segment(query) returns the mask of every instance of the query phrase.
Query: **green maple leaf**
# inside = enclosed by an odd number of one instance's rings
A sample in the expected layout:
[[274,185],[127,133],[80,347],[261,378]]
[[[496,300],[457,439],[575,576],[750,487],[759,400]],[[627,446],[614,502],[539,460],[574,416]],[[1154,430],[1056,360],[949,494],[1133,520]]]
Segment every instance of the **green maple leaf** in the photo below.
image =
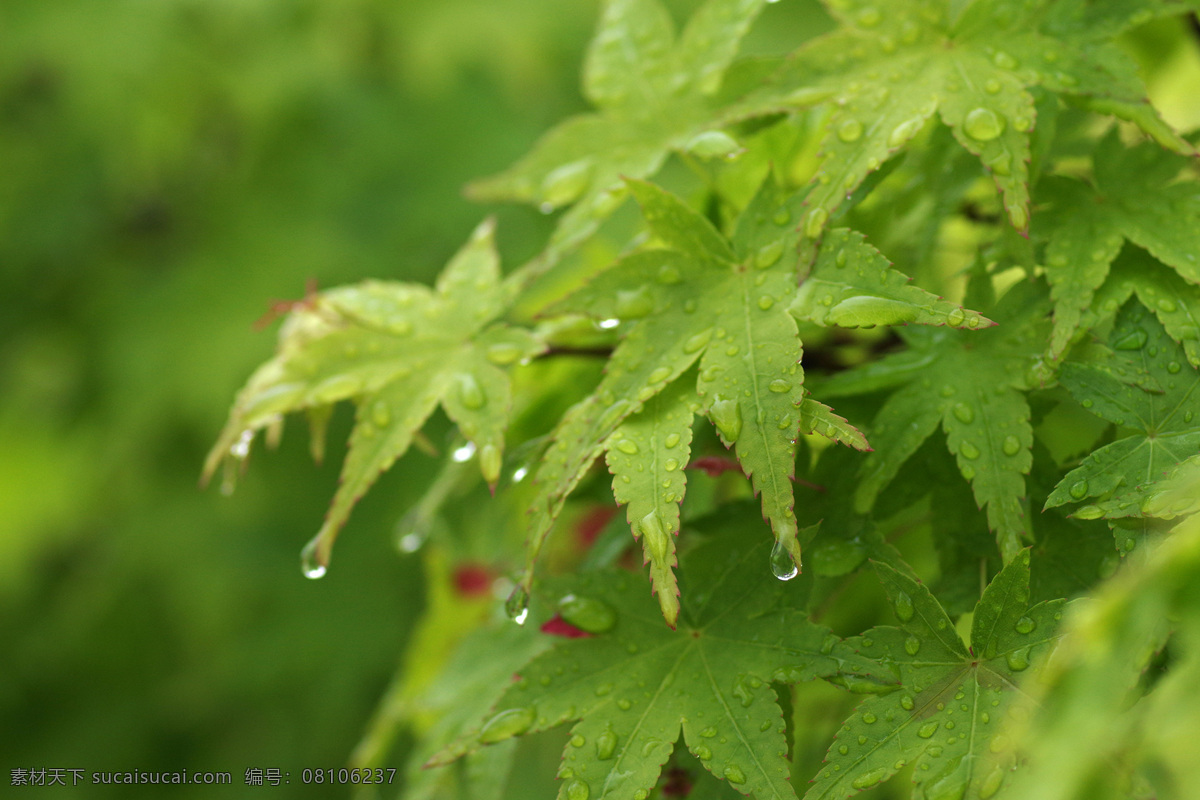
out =
[[767,0],[708,0],[696,11],[678,37],[668,11],[656,0],[607,0],[584,66],[583,92],[598,111],[571,117],[544,135],[531,152],[503,173],[471,184],[467,190],[473,198],[486,201],[509,200],[532,203],[547,211],[574,203],[561,220],[547,248],[548,262],[589,236],[624,198],[621,177],[641,178],[654,174],[672,151],[692,151],[703,157],[734,155],[739,147],[729,136],[717,130],[735,119],[721,114],[715,96],[739,43]]
[[511,398],[510,381],[502,367],[541,352],[542,346],[529,332],[494,322],[505,306],[491,221],[481,225],[442,273],[434,290],[421,285],[374,281],[331,290],[296,305],[281,330],[277,355],[257,369],[238,395],[226,425],[208,457],[204,474],[211,475],[223,459],[246,456],[256,431],[279,423],[283,414],[299,410],[324,411],[340,400],[353,400],[358,410],[338,488],[325,521],[306,553],[314,561],[307,567],[319,571],[327,562],[335,538],[353,506],[381,473],[406,452],[416,433],[439,403],[476,448],[484,477],[493,484],[498,477]]
[[[804,583],[764,580],[761,564],[766,555],[766,541],[746,548],[742,531],[712,538],[685,557],[681,578],[688,586],[677,631],[664,632],[654,607],[642,593],[632,592],[628,573],[594,573],[574,579],[562,615],[596,636],[563,641],[519,671],[520,679],[508,688],[482,726],[458,740],[430,763],[441,764],[504,739],[576,720],[558,774],[563,780],[559,798],[645,798],[682,732],[685,745],[712,774],[759,798],[793,798],[782,715],[770,682],[793,683],[843,671],[868,681],[880,668],[844,647],[836,636],[806,619]],[[875,691],[887,691],[887,682],[870,684]]]
[[[674,196],[646,182],[630,180],[629,184],[660,247],[625,257],[551,310],[635,322],[614,352],[596,392],[566,414],[536,478],[542,490],[533,509],[531,564],[568,495],[600,452],[608,451],[617,500],[629,504],[628,519],[643,544],[665,617],[672,624],[677,608],[669,571],[673,556],[671,536],[679,530],[677,504],[683,497],[685,478],[679,471],[687,450],[669,451],[663,446],[672,432],[681,441],[693,413],[681,404],[689,403],[712,420],[725,445],[733,448],[761,503],[778,545],[772,565],[782,575],[801,564],[792,484],[797,431],[817,433],[859,449],[868,449],[863,434],[826,406],[803,393],[802,346],[791,310],[797,297],[794,216],[803,206],[803,196],[784,197],[769,181],[746,210],[729,240]],[[900,321],[973,325],[990,322],[915,288],[858,235],[847,232],[828,243],[828,278],[823,271],[813,281],[838,298],[838,308],[821,311],[821,320],[858,324],[890,324]],[[634,434],[614,433],[618,426],[698,361],[694,391],[684,389],[666,404],[676,416],[667,427],[658,410],[641,413]]]
[[1017,685],[1033,662],[1053,646],[1064,600],[1052,600],[1029,607],[1029,550],[1021,550],[989,584],[975,608],[969,649],[960,639],[950,618],[923,584],[882,563],[874,564],[902,627],[879,626],[845,642],[865,657],[872,658],[896,671],[900,686],[895,692],[866,698],[841,728],[804,800],[840,800],[884,781],[906,765],[913,764],[918,797],[988,798],[994,795],[1014,765],[1001,747],[992,748],[993,739],[1006,721],[1006,712],[1020,694]]
[[1091,500],[1090,504],[1075,510],[1074,515],[1085,519],[1141,516],[1143,504],[1155,495],[1158,483],[1184,461],[1200,452],[1200,374],[1188,364],[1182,348],[1172,340],[1143,305],[1131,301],[1120,311],[1108,345],[1154,379],[1160,389],[1153,393],[1089,365],[1067,361],[1060,372],[1060,383],[1092,413],[1134,433],[1092,452],[1056,486],[1046,502],[1046,508]]
[[945,325],[975,329],[993,326],[994,322],[909,284],[909,278],[892,267],[891,263],[865,241],[864,235],[845,229],[833,229],[828,235],[811,273],[803,279],[791,310],[796,317],[822,326],[867,327],[913,323],[932,326]]
[[770,87],[748,97],[742,105],[748,109],[784,109],[832,100],[835,108],[822,148],[825,157],[814,179],[809,208],[801,226],[805,234],[801,262],[810,262],[816,253],[816,242],[834,211],[871,173],[914,138],[936,112],[965,149],[979,157],[998,185],[1009,220],[1020,231],[1029,224],[1030,134],[1036,119],[1032,86],[1083,99],[1098,109],[1135,122],[1162,144],[1183,153],[1192,148],[1161,121],[1149,105],[1133,62],[1110,39],[1123,28],[1156,14],[1176,12],[1184,7],[1177,3],[1103,3],[1098,25],[1092,25],[1093,8],[1077,0],[1055,2],[967,3],[948,0],[827,0],[826,5],[842,27],[799,47]]
[[987,510],[988,521],[1006,562],[1015,555],[1028,532],[1022,501],[1025,494],[1024,478],[1031,466],[1032,431],[1029,407],[1024,395],[1029,383],[1028,370],[1037,354],[1046,302],[1029,285],[1013,288],[997,309],[1000,327],[967,333],[944,329],[906,329],[911,349],[823,382],[820,391],[827,396],[855,394],[900,386],[882,405],[869,431],[873,450],[864,461],[854,502],[860,513],[867,513],[904,463],[941,424],[947,435],[947,447],[956,457],[960,473],[970,482],[977,503]]
[[[1045,259],[1055,305],[1055,320],[1049,355],[1060,358],[1094,298],[1094,294],[1110,275],[1110,266],[1128,239],[1177,272],[1190,286],[1179,286],[1179,294],[1194,301],[1200,281],[1200,200],[1191,181],[1173,183],[1190,161],[1164,152],[1149,143],[1126,149],[1113,131],[1101,142],[1094,156],[1094,185],[1064,178],[1047,179],[1042,187],[1052,204],[1047,216],[1050,231]],[[1147,274],[1126,276],[1126,283],[1143,296],[1149,290],[1148,304],[1170,318],[1183,303],[1169,290],[1184,282]],[[1198,364],[1200,332],[1194,319],[1179,324],[1191,326],[1189,360]],[[1124,299],[1107,298],[1115,309]],[[1168,290],[1154,298],[1155,288]],[[1167,280],[1168,286],[1154,287]]]
[[1157,317],[1169,336],[1182,346],[1188,362],[1194,366],[1200,366],[1200,285],[1186,281],[1176,272],[1142,251],[1127,249],[1112,263],[1107,280],[1094,294],[1088,308],[1081,316],[1081,327],[1089,330],[1104,319],[1113,316],[1133,294]]

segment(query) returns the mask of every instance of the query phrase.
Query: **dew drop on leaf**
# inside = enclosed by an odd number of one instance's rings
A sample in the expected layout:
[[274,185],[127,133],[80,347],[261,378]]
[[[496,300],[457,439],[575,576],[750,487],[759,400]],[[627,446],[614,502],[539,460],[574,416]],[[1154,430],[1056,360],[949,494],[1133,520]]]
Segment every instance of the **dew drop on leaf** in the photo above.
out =
[[937,730],[940,724],[934,720],[926,723],[919,728],[917,732],[918,737],[925,739],[931,738]]
[[959,401],[953,408],[953,414],[959,421],[965,424],[969,424],[973,422],[975,418],[975,413],[973,408],[969,405]]
[[579,629],[594,634],[602,633],[612,629],[616,622],[616,615],[613,609],[604,602],[590,598],[578,596],[574,594],[568,594],[559,600],[558,609],[560,616],[567,622]]
[[902,145],[914,137],[920,129],[924,126],[925,120],[919,117],[904,121],[894,127],[889,136],[887,141],[889,148],[895,148]]
[[634,290],[624,290],[618,291],[615,306],[616,313],[619,318],[625,320],[645,317],[654,311],[654,303],[648,287],[644,286]]
[[485,723],[479,734],[479,739],[482,743],[489,744],[498,742],[524,733],[532,726],[536,715],[532,707],[506,709],[496,714]]
[[1009,668],[1013,671],[1022,671],[1029,666],[1029,647],[1024,647],[1010,652],[1006,654],[1006,662]]
[[541,189],[543,210],[552,210],[575,200],[587,189],[591,176],[591,164],[589,160],[584,159],[563,165],[548,173],[542,182]]
[[521,348],[515,344],[510,342],[498,342],[488,346],[485,352],[486,357],[490,362],[499,366],[505,366],[516,362],[521,355]]
[[947,324],[953,327],[959,327],[965,320],[965,314],[961,308],[955,308],[947,314],[946,320]]
[[910,596],[904,592],[899,592],[895,600],[894,607],[897,618],[902,622],[908,622],[913,618],[915,611],[913,602]]
[[968,441],[962,441],[959,452],[964,458],[973,460],[979,457],[980,452],[974,444]]
[[462,403],[466,408],[476,410],[480,409],[487,403],[486,394],[476,378],[469,373],[461,373],[458,377],[458,383],[459,397]]
[[785,393],[791,389],[791,382],[781,379],[774,379],[768,386],[769,390],[774,393]]
[[910,636],[905,639],[904,647],[905,651],[911,656],[915,656],[919,652],[921,644],[920,639],[914,636]]
[[579,779],[574,779],[566,786],[566,795],[569,800],[588,800],[590,793],[590,789],[587,783]]
[[688,354],[695,353],[707,345],[711,335],[711,331],[707,331],[693,335],[686,340],[683,345],[683,351]]
[[1023,616],[1016,622],[1015,627],[1018,633],[1023,634],[1029,634],[1035,629],[1036,623],[1033,619],[1027,616]]
[[612,758],[616,748],[617,742],[617,736],[609,726],[596,737],[596,757],[601,760],[607,760]]
[[862,123],[854,119],[843,122],[839,127],[837,133],[839,140],[846,143],[851,143],[856,141],[861,137],[863,130]]
[[886,768],[880,768],[863,773],[852,780],[851,785],[857,789],[865,789],[875,785],[887,777],[888,771]]
[[1009,456],[1013,456],[1017,455],[1021,448],[1020,442],[1016,436],[1010,434],[1005,437],[1003,441],[1002,448],[1004,453]]
[[738,440],[743,424],[741,409],[736,399],[725,398],[717,394],[709,411],[710,417],[727,443],[732,444]]
[[1006,126],[1005,119],[990,109],[984,108],[976,108],[967,114],[963,124],[965,132],[973,139],[983,142],[994,140],[1002,134]]
[[693,750],[694,754],[700,759],[704,761],[710,760],[712,757],[712,752],[710,748],[704,745],[697,745]]
[[799,570],[787,548],[782,543],[777,541],[773,546],[770,556],[770,566],[773,575],[781,581],[788,581],[798,576]]
[[823,229],[828,219],[828,212],[823,208],[818,207],[813,209],[808,214],[804,226],[804,230],[805,236],[811,239],[817,238]]
[[777,239],[759,248],[755,255],[754,264],[757,269],[766,269],[774,265],[781,259],[785,245],[783,240]]
[[725,767],[722,773],[726,780],[734,784],[741,784],[745,783],[746,779],[745,775],[741,769],[736,765],[730,764]]
[[636,443],[629,439],[622,439],[616,444],[616,448],[621,452],[629,455],[633,455],[639,453],[639,448]]

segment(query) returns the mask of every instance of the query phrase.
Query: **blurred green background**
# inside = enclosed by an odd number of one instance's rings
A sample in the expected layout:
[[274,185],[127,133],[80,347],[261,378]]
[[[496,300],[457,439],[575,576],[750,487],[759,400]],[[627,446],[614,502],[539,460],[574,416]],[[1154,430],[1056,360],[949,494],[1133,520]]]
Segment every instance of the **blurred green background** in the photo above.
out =
[[[393,550],[392,528],[427,484],[432,460],[414,452],[388,474],[356,509],[323,581],[301,578],[298,550],[316,530],[333,491],[349,420],[344,408],[331,429],[328,459],[314,468],[295,424],[277,453],[258,453],[233,498],[197,488],[199,466],[239,385],[273,349],[274,332],[252,330],[273,299],[300,298],[310,278],[323,288],[371,277],[429,281],[486,211],[461,200],[461,185],[509,164],[555,121],[584,107],[577,90],[580,59],[597,11],[597,0],[5,0],[0,5],[0,646],[0,785],[12,769],[229,770],[238,788],[247,768],[291,770],[294,782],[279,796],[304,796],[295,776],[302,767],[343,767],[395,669],[424,602],[419,561]],[[501,249],[508,268],[537,252],[551,221],[528,209],[499,209]],[[797,40],[793,22],[815,20],[812,2],[770,6],[747,45],[752,52],[783,52]],[[169,795],[164,788],[87,787],[86,796]],[[81,796],[78,790],[40,790],[40,796]],[[214,790],[184,786],[174,794],[198,796]]]
[[[357,509],[324,581],[302,578],[298,550],[317,529],[335,486],[350,415],[336,418],[325,465],[314,468],[301,427],[293,425],[278,453],[258,453],[234,496],[197,488],[200,464],[242,380],[274,349],[274,329],[252,330],[272,299],[302,297],[308,278],[325,288],[370,277],[429,281],[485,213],[459,196],[465,180],[503,167],[555,120],[580,108],[577,65],[594,20],[596,3],[529,0],[5,0],[0,5],[0,641],[0,784],[7,788],[13,768],[81,768],[87,770],[229,770],[239,788],[247,767],[291,769],[295,797],[301,767],[343,767],[395,669],[423,602],[419,561],[392,549],[391,529],[423,488],[432,460],[414,452]],[[502,244],[516,259],[534,253],[549,224],[533,211],[503,211]],[[61,796],[163,795],[164,788],[86,787]],[[177,792],[191,797],[214,791],[195,786]]]

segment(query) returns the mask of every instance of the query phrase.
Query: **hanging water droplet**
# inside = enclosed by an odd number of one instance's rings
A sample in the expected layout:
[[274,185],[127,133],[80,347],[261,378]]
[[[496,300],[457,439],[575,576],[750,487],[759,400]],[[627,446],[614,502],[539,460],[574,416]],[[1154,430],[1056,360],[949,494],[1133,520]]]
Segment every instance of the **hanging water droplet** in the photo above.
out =
[[799,574],[799,570],[789,551],[782,543],[777,541],[773,546],[770,556],[770,564],[771,570],[775,577],[782,581],[788,581],[794,578]]
[[313,580],[322,578],[327,573],[327,567],[318,551],[322,538],[319,534],[308,542],[301,551],[302,571],[305,577]]
[[736,399],[731,399],[716,395],[709,411],[710,417],[727,443],[732,444],[737,441],[741,431],[743,422],[741,409]]
[[906,592],[899,592],[894,603],[894,610],[898,619],[902,622],[908,622],[913,618],[915,611],[913,600]]
[[1010,457],[1017,455],[1021,448],[1020,440],[1014,435],[1009,434],[1004,439],[1002,445],[1003,452]]
[[986,108],[976,108],[967,114],[963,124],[964,129],[968,136],[978,141],[984,142],[994,140],[1002,134],[1006,125],[1005,118]]
[[506,601],[505,606],[505,611],[508,617],[514,621],[517,625],[524,625],[529,613],[529,592],[524,586],[519,583],[512,591]]
[[237,440],[230,447],[230,455],[239,461],[244,460],[248,457],[255,432],[251,429],[247,429],[242,431]]
[[536,715],[535,710],[531,707],[506,709],[492,716],[484,725],[479,734],[479,741],[485,744],[492,744],[525,733],[533,725]]

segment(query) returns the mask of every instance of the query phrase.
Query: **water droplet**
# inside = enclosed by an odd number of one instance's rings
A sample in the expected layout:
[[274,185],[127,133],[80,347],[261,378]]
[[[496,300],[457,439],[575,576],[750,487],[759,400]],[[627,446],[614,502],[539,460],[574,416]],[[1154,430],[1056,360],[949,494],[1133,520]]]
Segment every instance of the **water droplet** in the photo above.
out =
[[627,699],[622,698],[617,701],[617,705],[620,710],[629,710],[633,704]]
[[547,174],[541,183],[541,207],[543,211],[552,210],[575,200],[586,190],[591,178],[591,160],[584,159],[560,166]]
[[995,79],[990,79],[984,84],[985,91],[991,94],[997,94],[1001,89],[1001,83]]
[[579,779],[574,779],[566,786],[566,795],[568,800],[588,800],[590,793],[590,789],[587,783]]
[[856,789],[865,789],[875,785],[887,777],[888,773],[887,768],[880,768],[863,773],[852,780],[851,785]]
[[598,327],[606,330],[616,328],[620,323],[620,319],[612,318],[602,320],[597,323]]
[[995,65],[1001,69],[1012,70],[1016,69],[1019,65],[1018,61],[1010,55],[1002,51],[997,51],[994,55],[992,60]]
[[1025,670],[1029,665],[1029,647],[1024,647],[1010,652],[1006,654],[1006,662],[1010,670],[1015,672]]
[[505,606],[505,611],[508,617],[519,625],[524,625],[529,613],[529,591],[523,586],[518,584],[512,591],[506,601]]
[[1137,350],[1141,349],[1146,343],[1148,336],[1145,330],[1138,329],[1119,337],[1113,345],[1114,349],[1126,351]]
[[1036,623],[1031,617],[1023,616],[1016,622],[1015,627],[1018,633],[1023,634],[1029,634],[1035,629]]
[[928,739],[932,737],[939,727],[939,723],[935,721],[931,721],[926,723],[918,729],[917,735],[921,738]]
[[908,622],[913,618],[915,611],[914,605],[911,597],[906,592],[899,592],[895,600],[894,605],[895,614],[901,622]]
[[1004,117],[987,108],[976,108],[967,114],[963,124],[965,132],[973,139],[983,142],[994,140],[1003,133],[1006,123]]
[[998,766],[993,768],[980,784],[978,794],[980,800],[988,800],[997,794],[1005,778],[1006,774],[1005,770]]
[[857,120],[851,119],[842,123],[839,127],[837,133],[839,140],[846,143],[851,143],[856,141],[861,137],[863,130],[863,125]]
[[877,716],[870,712],[865,712],[862,717],[863,722],[867,724],[874,724],[877,720]]
[[911,711],[914,707],[914,701],[912,697],[908,695],[905,695],[900,698],[901,707],[905,710]]
[[776,393],[785,393],[791,389],[791,382],[781,379],[771,381],[768,387],[771,392]]
[[723,132],[714,130],[700,133],[690,139],[685,146],[686,151],[700,158],[707,159],[718,158],[733,159],[745,151],[734,138]]
[[953,327],[958,327],[962,325],[965,320],[965,314],[961,308],[955,308],[947,314],[946,320],[947,324]]
[[710,760],[712,757],[712,752],[710,748],[704,745],[698,745],[693,748],[693,753],[700,759],[704,761]]
[[673,285],[681,283],[683,279],[681,274],[678,268],[672,264],[664,264],[659,270],[656,277],[657,282],[664,285]]
[[759,248],[755,255],[754,264],[757,269],[766,269],[772,266],[780,260],[784,251],[785,243],[781,240],[775,240]]
[[501,453],[498,447],[490,443],[484,445],[481,449],[479,455],[480,466],[481,472],[486,482],[490,485],[494,485],[499,479],[502,463]]
[[804,225],[804,230],[805,236],[811,239],[815,239],[819,236],[828,220],[828,213],[826,209],[818,207],[813,209],[807,214]]
[[973,408],[969,405],[962,402],[957,402],[953,408],[953,414],[959,421],[965,424],[969,424],[973,422],[975,418],[975,413]]
[[967,459],[973,460],[979,457],[980,452],[974,444],[968,441],[963,441],[960,446],[959,453],[962,456]]
[[761,295],[758,300],[758,307],[762,310],[768,310],[773,306],[775,301],[774,298],[768,295]]
[[662,564],[666,563],[669,546],[669,537],[655,512],[651,511],[641,518],[638,524],[639,529],[643,537],[644,544],[654,564]]
[[631,455],[639,453],[639,448],[637,444],[631,440],[627,439],[621,439],[616,445],[616,447],[620,452]]
[[691,354],[700,350],[707,345],[711,337],[711,331],[709,330],[694,335],[687,339],[683,346],[684,353]]
[[736,399],[729,399],[717,394],[709,410],[709,415],[724,439],[729,445],[737,441],[741,431],[743,423],[741,409]]
[[919,652],[921,645],[920,639],[914,636],[910,636],[905,639],[904,647],[907,654],[911,656],[915,656]]
[[1179,362],[1175,361],[1172,361],[1167,364],[1167,371],[1171,374],[1176,374],[1180,372],[1181,366]]
[[616,622],[616,615],[613,609],[604,602],[590,598],[578,596],[574,594],[568,594],[559,600],[558,609],[560,616],[567,622],[579,629],[594,634],[602,633],[612,629]]
[[1010,457],[1017,455],[1021,448],[1020,440],[1014,435],[1009,434],[1005,437],[1002,444],[1003,452]]
[[511,364],[517,361],[520,357],[522,353],[522,349],[516,344],[509,342],[499,342],[488,346],[485,352],[486,357],[490,362],[499,366],[503,366]]
[[487,721],[480,732],[479,739],[482,743],[489,744],[498,742],[525,733],[534,723],[536,714],[532,707],[506,709],[496,714]]
[[782,543],[777,541],[773,546],[770,556],[770,566],[773,575],[781,581],[788,581],[794,578],[799,574],[799,570],[789,551]]
[[301,551],[302,571],[305,577],[313,580],[323,578],[327,571],[327,566],[324,560],[318,552],[322,537],[318,535],[308,542]]
[[596,737],[596,755],[598,759],[603,760],[611,759],[615,751],[617,743],[617,736],[609,726]]
[[680,440],[680,436],[676,433],[672,433],[667,436],[665,441],[665,445],[667,448],[671,448],[676,447]]
[[457,376],[459,396],[461,402],[466,408],[476,410],[482,408],[486,403],[486,396],[483,389],[476,378],[471,373],[462,373]]
[[745,783],[746,779],[745,775],[741,769],[736,765],[730,764],[725,767],[722,773],[727,781],[734,784],[741,784]]
[[700,733],[701,736],[707,738],[711,738],[716,736],[717,732],[715,727],[709,726],[702,730]]
[[888,147],[895,148],[900,146],[914,137],[925,124],[925,120],[919,117],[910,119],[899,124],[892,130],[888,138]]
[[647,316],[654,311],[654,302],[648,287],[643,286],[633,290],[618,290],[615,306],[617,316],[621,319],[635,319]]

